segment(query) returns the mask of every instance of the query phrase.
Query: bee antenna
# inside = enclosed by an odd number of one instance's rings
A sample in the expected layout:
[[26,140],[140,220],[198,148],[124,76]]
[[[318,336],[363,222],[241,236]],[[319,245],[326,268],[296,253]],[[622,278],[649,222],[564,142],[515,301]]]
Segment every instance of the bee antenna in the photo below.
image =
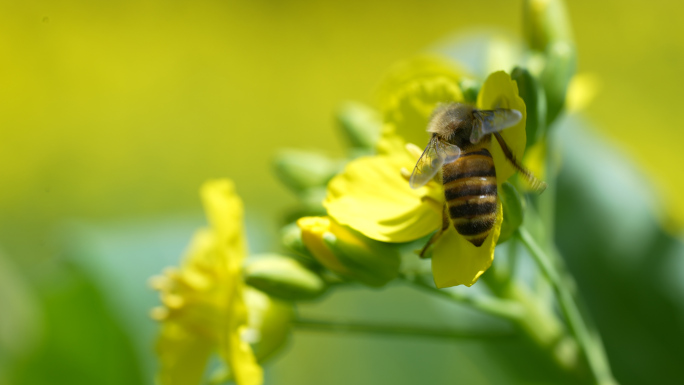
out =
[[535,192],[539,194],[543,193],[547,187],[547,183],[539,179],[530,171],[523,166],[518,162],[505,142],[502,136],[497,132],[493,133],[501,147],[503,152],[506,157],[516,169],[520,172],[524,179],[528,182]]

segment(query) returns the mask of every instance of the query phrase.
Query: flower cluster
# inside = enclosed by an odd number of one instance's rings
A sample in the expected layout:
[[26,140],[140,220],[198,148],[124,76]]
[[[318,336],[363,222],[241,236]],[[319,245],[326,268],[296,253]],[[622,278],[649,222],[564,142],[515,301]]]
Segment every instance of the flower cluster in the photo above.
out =
[[[416,145],[424,146],[429,139],[425,129],[433,110],[440,104],[465,101],[459,86],[460,75],[438,58],[422,58],[416,63],[407,64],[398,79],[391,79],[384,113],[385,119],[382,135],[377,145],[377,155],[358,158],[349,163],[343,172],[333,178],[328,185],[328,193],[324,205],[333,219],[360,232],[369,238],[384,242],[397,243],[413,241],[437,230],[442,222],[444,195],[441,183],[433,181],[416,190],[410,189],[406,170],[412,170],[422,151]],[[499,237],[504,214],[499,201],[494,229],[480,247],[476,247],[458,234],[452,225],[436,242],[432,256],[432,269],[436,286],[441,287],[473,284],[492,263],[495,246]],[[525,131],[526,109],[515,82],[505,72],[495,72],[486,79],[478,95],[475,105],[478,109],[509,108],[521,111],[523,118],[517,125],[501,132],[516,158],[521,159],[526,144]],[[489,147],[494,159],[499,188],[515,172],[497,143],[490,143]]]
[[[334,160],[315,152],[285,151],[275,159],[275,173],[300,199],[300,204],[282,231],[282,251],[247,258],[242,222],[243,208],[230,180],[208,181],[202,188],[202,198],[211,227],[198,231],[180,268],[169,269],[150,282],[161,294],[162,305],[151,313],[162,325],[157,348],[160,361],[159,383],[163,385],[201,383],[211,356],[217,354],[223,366],[210,376],[214,383],[232,379],[239,385],[257,385],[264,382],[260,363],[283,346],[291,326],[297,324],[292,305],[321,298],[334,287],[353,283],[378,288],[398,278],[443,294],[439,289],[459,285],[472,286],[492,266],[496,246],[519,232],[523,217],[522,184],[507,181],[522,167],[510,161],[514,158],[543,173],[548,128],[561,111],[570,77],[574,72],[574,56],[565,33],[552,33],[557,24],[547,22],[561,14],[541,3],[527,10],[536,38],[525,61],[532,70],[517,66],[509,72],[494,71],[479,79],[454,62],[442,56],[423,56],[401,63],[391,70],[379,90],[380,102],[376,110],[356,103],[343,106],[337,120],[350,145],[347,158]],[[436,108],[451,103],[467,104],[478,110],[508,109],[517,111],[517,119],[500,132],[500,139],[477,142],[492,155],[496,177],[496,212],[494,222],[483,242],[477,246],[458,233],[445,211],[446,200],[441,178],[434,178],[414,190],[408,180],[431,136],[426,130]],[[506,305],[498,309],[486,304],[479,309],[514,319],[531,338],[549,351],[556,351],[558,341],[565,341],[565,331],[553,312],[538,307],[539,302],[509,277],[489,287]],[[421,262],[417,251],[421,247],[430,260]],[[558,361],[573,359],[573,353]]]

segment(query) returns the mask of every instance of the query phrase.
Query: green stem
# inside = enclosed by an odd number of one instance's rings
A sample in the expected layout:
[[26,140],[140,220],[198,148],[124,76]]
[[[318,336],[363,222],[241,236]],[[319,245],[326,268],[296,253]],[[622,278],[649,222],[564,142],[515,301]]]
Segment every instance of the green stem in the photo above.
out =
[[567,371],[576,370],[577,354],[576,346],[571,337],[567,335],[562,323],[549,307],[546,302],[539,298],[524,285],[512,279],[492,266],[482,278],[490,289],[497,297],[518,303],[523,311],[524,316],[515,321],[517,325],[536,345],[547,352],[560,369]]
[[600,385],[612,385],[617,384],[612,375],[605,351],[596,333],[592,333],[580,312],[572,293],[565,280],[551,259],[536,242],[525,228],[521,227],[518,231],[518,235],[536,262],[542,272],[551,284],[562,312],[567,322],[569,329],[583,352],[596,383]]
[[497,299],[497,298],[485,296],[475,296],[467,295],[452,291],[439,289],[420,277],[418,276],[413,279],[407,279],[407,281],[419,288],[433,294],[435,294],[466,305],[482,312],[513,321],[517,321],[525,316],[525,311],[521,305],[514,301]]
[[545,178],[547,183],[547,187],[543,194],[539,195],[538,209],[545,231],[543,244],[546,250],[550,250],[553,246],[554,242],[555,226],[556,196],[557,166],[557,153],[553,134],[548,134],[546,138],[545,162],[546,168]]
[[565,334],[560,320],[541,303],[537,299],[530,291],[501,274],[495,271],[494,267],[490,267],[490,271],[483,275],[483,279],[498,298],[483,296],[467,296],[454,291],[438,289],[424,279],[416,278],[408,281],[420,288],[429,292],[469,306],[485,313],[512,321],[536,344],[548,352],[558,366],[563,370],[573,370],[576,356],[572,347],[573,341]]
[[468,331],[460,331],[411,325],[370,323],[366,322],[352,322],[320,320],[314,320],[303,318],[293,320],[293,326],[300,329],[331,332],[338,333],[349,333],[349,332],[388,335],[395,335],[438,338],[441,339],[477,339],[507,337],[512,335],[511,333],[498,331],[494,332]]

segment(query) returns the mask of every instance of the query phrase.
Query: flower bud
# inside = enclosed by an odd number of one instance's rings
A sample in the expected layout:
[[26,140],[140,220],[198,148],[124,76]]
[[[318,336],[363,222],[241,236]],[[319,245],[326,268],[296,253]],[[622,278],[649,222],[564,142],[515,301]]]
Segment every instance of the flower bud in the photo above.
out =
[[527,112],[526,129],[526,148],[533,146],[539,139],[544,137],[545,133],[545,129],[546,101],[543,89],[527,69],[520,67],[515,67],[511,74],[511,78],[517,82],[519,96],[524,100]]
[[305,265],[311,267],[312,265],[317,263],[303,242],[302,237],[302,231],[296,223],[292,223],[285,226],[281,231],[281,240],[283,245],[290,251],[295,254],[296,258]]
[[576,50],[574,46],[570,24],[563,0],[526,0],[524,8],[526,35],[530,48],[538,52],[544,52],[544,67],[539,78],[546,97],[546,126],[550,125],[562,110],[569,82],[575,72],[576,62]]
[[461,89],[463,94],[464,100],[468,103],[474,104],[477,100],[477,96],[482,85],[477,80],[469,78],[464,78],[459,82],[459,86]]
[[503,221],[499,238],[497,243],[499,244],[504,242],[512,236],[522,223],[524,214],[524,210],[522,198],[513,185],[509,182],[505,182],[501,186],[498,192],[502,203],[503,213]]
[[284,150],[279,153],[273,161],[276,174],[282,182],[295,192],[299,193],[309,188],[323,186],[340,170],[340,164],[319,153],[299,150]]
[[382,286],[397,276],[399,267],[400,259],[397,249],[388,244],[372,240],[351,229],[337,223],[328,217],[304,217],[297,222],[302,231],[302,238],[304,243],[318,261],[328,269],[343,277],[359,281],[367,285],[375,287]]
[[337,121],[341,130],[352,147],[367,149],[373,149],[380,138],[382,123],[380,117],[376,111],[362,104],[354,102],[347,102],[341,106],[336,115]]
[[572,77],[574,76],[576,68],[576,52],[575,48],[571,43],[564,41],[557,41],[550,45],[547,51],[546,58],[546,63],[540,79],[546,96],[547,104],[547,111],[546,122],[547,126],[553,122],[564,107],[568,86]]
[[326,288],[324,281],[315,273],[305,267],[294,259],[275,254],[267,254],[254,257],[255,259],[247,264],[244,269],[244,274],[246,283],[276,298],[293,301],[305,300],[314,298],[322,294]]
[[572,34],[570,24],[564,4],[562,0],[527,0],[524,4],[524,22],[526,39],[531,49],[539,51],[545,51],[550,44],[557,41],[572,42]]
[[287,340],[291,326],[291,322],[294,317],[294,310],[292,304],[272,298],[260,291],[250,287],[246,287],[243,294],[248,312],[248,328],[242,336],[252,345],[256,357],[259,362],[266,360],[281,348]]

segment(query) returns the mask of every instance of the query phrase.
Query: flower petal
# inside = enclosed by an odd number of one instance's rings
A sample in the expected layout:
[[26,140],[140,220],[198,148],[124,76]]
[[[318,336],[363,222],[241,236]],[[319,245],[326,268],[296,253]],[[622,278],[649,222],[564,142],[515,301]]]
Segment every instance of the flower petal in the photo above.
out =
[[224,329],[219,341],[219,352],[221,356],[228,365],[237,385],[261,385],[263,382],[263,370],[258,364],[253,351],[249,343],[242,338],[241,333],[248,328],[248,315],[243,293],[245,287],[240,276],[238,275],[231,278],[234,283],[227,290],[231,295],[227,296],[228,307],[223,319]]
[[438,57],[424,56],[399,64],[392,70],[381,88],[381,100],[385,121],[392,123],[384,126],[383,131],[383,136],[390,133],[396,133],[410,143],[415,143],[422,147],[428,143],[429,135],[426,130],[429,119],[438,104],[463,101],[464,97],[458,85],[462,73],[455,64]]
[[175,385],[200,384],[210,355],[214,348],[213,341],[205,339],[194,334],[188,334],[185,329],[176,323],[171,322],[163,324],[161,334],[156,345],[156,349],[159,360],[159,368],[157,378],[157,382],[161,385]]
[[497,218],[493,229],[485,241],[480,247],[476,247],[457,232],[453,225],[434,243],[432,258],[432,270],[435,283],[438,288],[442,288],[460,285],[472,286],[485,271],[490,267],[494,257],[494,250],[499,237],[503,218],[503,212],[500,200],[497,205]]
[[241,275],[241,265],[245,256],[242,201],[235,193],[232,181],[223,179],[206,182],[202,187],[201,194],[211,228],[197,232],[180,269],[168,270],[163,277],[155,279],[156,286],[160,289],[165,307],[155,313],[158,319],[162,321],[162,334],[158,343],[158,352],[162,363],[159,377],[162,384],[188,384],[200,382],[210,354],[217,349],[239,385],[259,385],[263,383],[262,372],[249,344],[241,339],[240,333],[247,327],[247,311],[243,296],[244,284]]
[[[526,119],[526,107],[523,99],[519,96],[517,84],[508,74],[503,71],[491,73],[483,85],[478,96],[477,104],[477,108],[482,109],[507,108],[518,110],[522,113],[522,119],[517,125],[506,129],[501,132],[501,135],[517,160],[521,161],[525,150],[526,142],[526,133],[525,129]],[[497,176],[497,180],[499,184],[507,180],[516,170],[506,158],[496,140],[492,140],[490,150],[494,159]]]
[[232,270],[239,269],[246,254],[243,226],[243,207],[242,202],[235,192],[235,188],[233,182],[227,179],[219,179],[205,182],[202,186],[201,191],[201,196],[209,222],[216,233],[217,241],[218,245],[225,245],[228,256],[227,261]]
[[303,217],[297,220],[297,225],[300,227],[302,240],[304,244],[318,262],[330,270],[343,275],[350,272],[339,260],[326,244],[323,239],[324,235],[330,232],[332,222],[330,218],[326,217]]
[[237,385],[259,385],[263,384],[263,370],[258,364],[252,350],[251,346],[241,338],[240,333],[241,329],[232,329],[228,338],[226,347],[229,351],[221,353],[224,357],[229,356],[230,369]]
[[434,182],[414,191],[399,171],[403,168],[412,169],[415,163],[404,149],[401,154],[372,156],[359,158],[349,163],[342,173],[333,178],[328,185],[328,194],[323,204],[331,217],[341,224],[346,225],[360,232],[369,238],[385,242],[405,242],[414,240],[424,236],[435,230],[441,224],[441,188]]

